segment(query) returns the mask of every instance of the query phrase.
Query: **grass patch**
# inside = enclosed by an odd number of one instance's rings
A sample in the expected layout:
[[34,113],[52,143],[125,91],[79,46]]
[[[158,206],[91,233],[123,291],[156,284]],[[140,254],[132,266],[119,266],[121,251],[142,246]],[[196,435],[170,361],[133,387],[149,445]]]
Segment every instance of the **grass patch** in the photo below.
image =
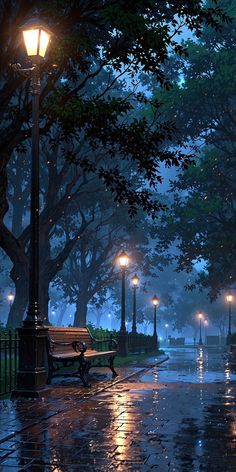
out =
[[157,351],[159,352],[152,352],[140,354],[132,354],[125,357],[123,356],[117,356],[115,357],[114,366],[116,367],[120,367],[127,366],[140,363],[145,360],[151,357],[158,356],[164,354],[164,351],[162,350]]

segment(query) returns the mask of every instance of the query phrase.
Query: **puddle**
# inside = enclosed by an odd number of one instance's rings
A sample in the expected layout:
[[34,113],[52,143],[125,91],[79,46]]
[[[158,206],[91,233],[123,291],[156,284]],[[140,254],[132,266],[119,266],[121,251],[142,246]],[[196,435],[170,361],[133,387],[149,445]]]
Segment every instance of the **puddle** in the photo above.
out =
[[171,350],[170,351],[166,350],[166,354],[169,355],[169,360],[160,366],[155,367],[141,376],[139,379],[140,382],[156,382],[160,383],[171,382],[204,383],[216,383],[225,382],[226,384],[232,381],[236,381],[236,373],[230,370],[228,362],[225,360],[221,351],[208,350],[205,348],[200,348],[196,349],[180,349],[175,351]]

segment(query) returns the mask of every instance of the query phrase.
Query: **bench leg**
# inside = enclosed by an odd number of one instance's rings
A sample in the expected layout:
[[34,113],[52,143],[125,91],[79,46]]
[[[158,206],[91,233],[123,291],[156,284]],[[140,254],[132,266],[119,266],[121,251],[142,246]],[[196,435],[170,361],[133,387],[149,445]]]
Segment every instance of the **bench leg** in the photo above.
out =
[[118,373],[115,371],[114,366],[114,357],[110,357],[109,362],[109,368],[111,369],[112,373],[112,377],[114,377],[118,376]]
[[88,372],[90,367],[90,363],[86,362],[84,358],[80,356],[79,357],[79,375],[81,379],[84,386],[87,387],[91,387],[91,386],[87,381],[86,375]]

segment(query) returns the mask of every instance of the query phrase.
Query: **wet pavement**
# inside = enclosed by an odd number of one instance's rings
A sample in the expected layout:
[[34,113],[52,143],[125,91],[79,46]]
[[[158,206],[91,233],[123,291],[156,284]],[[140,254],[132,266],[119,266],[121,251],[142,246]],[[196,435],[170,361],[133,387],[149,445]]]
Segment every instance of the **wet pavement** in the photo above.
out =
[[[42,400],[33,400],[1,401],[0,406],[1,410],[0,437],[0,471],[64,472],[85,471],[103,472],[118,471],[147,472],[151,471],[170,472],[236,472],[236,413],[235,400],[236,374],[232,373],[221,352],[203,349],[177,349],[167,352],[171,358],[163,364],[145,369],[140,367],[120,369],[120,379],[114,382],[110,382],[110,375],[100,370],[100,374],[91,376],[92,386],[90,390],[81,388],[78,380],[72,379],[59,383],[55,383]],[[150,367],[157,362],[153,357],[150,361]]]

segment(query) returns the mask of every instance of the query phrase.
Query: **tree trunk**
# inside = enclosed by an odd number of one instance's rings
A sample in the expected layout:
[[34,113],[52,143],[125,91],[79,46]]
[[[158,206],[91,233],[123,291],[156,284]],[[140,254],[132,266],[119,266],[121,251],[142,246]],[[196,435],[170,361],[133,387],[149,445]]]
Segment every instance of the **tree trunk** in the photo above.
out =
[[7,327],[19,327],[21,324],[26,308],[27,310],[28,298],[28,280],[24,277],[20,277],[19,279],[14,281],[15,285],[15,297],[8,316]]
[[79,294],[79,296],[76,304],[76,308],[74,320],[74,327],[85,327],[87,320],[87,306],[88,302],[87,297],[83,294]]
[[97,310],[96,313],[96,327],[99,328],[100,328],[101,319],[103,314],[103,313],[100,312],[100,310]]
[[64,317],[66,311],[67,305],[67,303],[66,302],[62,302],[62,304],[58,307],[59,315],[57,321],[57,326],[62,326],[63,317]]

